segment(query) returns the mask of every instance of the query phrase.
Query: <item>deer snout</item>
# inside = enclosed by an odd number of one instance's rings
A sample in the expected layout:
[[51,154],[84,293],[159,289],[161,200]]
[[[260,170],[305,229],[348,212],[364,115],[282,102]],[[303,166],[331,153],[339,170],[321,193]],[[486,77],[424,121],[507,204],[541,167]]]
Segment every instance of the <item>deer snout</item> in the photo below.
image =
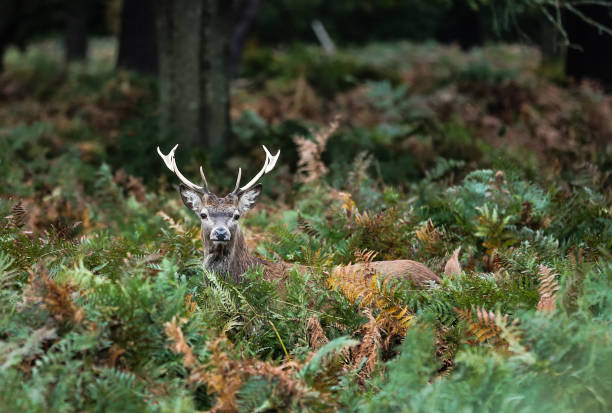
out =
[[212,241],[229,241],[231,237],[231,234],[227,228],[223,227],[216,227],[218,228],[214,228],[211,232],[210,237]]

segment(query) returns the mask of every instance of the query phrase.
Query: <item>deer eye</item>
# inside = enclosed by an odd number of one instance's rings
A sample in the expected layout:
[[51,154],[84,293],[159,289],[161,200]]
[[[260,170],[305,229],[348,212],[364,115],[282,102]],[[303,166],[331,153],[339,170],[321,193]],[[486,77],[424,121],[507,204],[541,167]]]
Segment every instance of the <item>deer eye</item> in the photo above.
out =
[[240,214],[236,212],[233,217],[235,221],[236,220],[239,220],[240,216]]
[[208,215],[204,212],[202,212],[201,214],[200,212],[200,217],[203,219],[207,219]]

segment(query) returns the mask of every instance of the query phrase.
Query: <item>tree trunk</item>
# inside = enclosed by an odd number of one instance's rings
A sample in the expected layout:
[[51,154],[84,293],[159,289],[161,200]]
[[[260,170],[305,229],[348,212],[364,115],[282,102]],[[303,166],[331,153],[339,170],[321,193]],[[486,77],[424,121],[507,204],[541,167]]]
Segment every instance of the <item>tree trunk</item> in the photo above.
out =
[[67,0],[66,5],[66,21],[65,44],[65,55],[66,61],[84,60],[87,55],[88,42],[87,33],[89,10],[91,3],[89,0]]
[[[606,33],[600,32],[597,28],[569,12],[566,16],[566,26],[569,38],[572,44],[577,46],[568,48],[566,62],[566,74],[578,80],[585,78],[590,78],[598,81],[608,89],[612,88],[612,53],[612,36]],[[578,8],[583,14],[609,28],[612,27],[612,18],[609,13],[609,9],[598,6],[583,6]]]
[[230,46],[230,70],[232,78],[236,77],[240,64],[242,53],[250,30],[258,15],[261,4],[261,0],[235,0],[233,5],[234,9],[234,27],[232,31]]
[[540,16],[538,20],[539,26],[539,46],[544,61],[549,62],[562,58],[564,48],[562,46],[560,41],[558,29],[544,16]]
[[143,74],[154,75],[158,74],[158,57],[156,23],[156,0],[123,0],[121,15],[121,23],[119,39],[119,49],[117,62],[117,66]]
[[163,134],[168,133],[176,136],[178,141],[189,147],[210,148],[217,145],[227,145],[230,136],[229,115],[229,35],[231,27],[231,2],[220,0],[160,0],[158,4],[157,23],[159,54],[160,114],[161,130]]
[[0,73],[2,73],[4,69],[4,52],[14,39],[14,34],[20,23],[22,3],[14,0],[12,1],[7,1],[3,4],[2,13],[0,13]]
[[444,43],[458,43],[464,49],[469,49],[475,46],[479,46],[483,44],[483,34],[479,17],[478,12],[465,2],[457,1],[453,1],[452,6],[447,13],[446,24],[439,28],[436,37],[440,41]]

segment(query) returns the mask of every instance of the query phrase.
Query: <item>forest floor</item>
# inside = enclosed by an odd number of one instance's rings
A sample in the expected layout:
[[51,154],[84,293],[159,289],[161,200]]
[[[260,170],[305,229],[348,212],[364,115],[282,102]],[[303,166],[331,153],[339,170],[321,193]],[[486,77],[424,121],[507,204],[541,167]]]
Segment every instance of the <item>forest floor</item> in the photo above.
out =
[[[235,143],[213,153],[196,150],[178,155],[184,174],[195,177],[202,162],[215,189],[230,189],[239,165],[254,173],[262,161],[261,144],[282,152],[277,170],[263,178],[264,197],[242,222],[253,253],[267,259],[311,266],[307,274],[293,271],[282,287],[255,268],[237,285],[203,269],[198,218],[185,208],[173,186],[177,183],[154,152],[157,145],[169,151],[175,139],[158,134],[155,80],[112,69],[113,45],[100,40],[86,64],[65,66],[51,41],[5,56],[6,70],[0,77],[0,174],[4,181],[0,206],[0,410],[43,412],[92,411],[345,411],[350,412],[421,411],[610,411],[612,404],[612,100],[593,82],[576,83],[562,76],[556,66],[542,62],[536,49],[513,45],[496,45],[464,52],[456,47],[402,42],[344,49],[330,56],[311,46],[246,50],[240,77],[232,85],[232,115]],[[332,270],[336,265],[394,259],[419,260],[441,276],[442,282],[421,288],[399,281]]]

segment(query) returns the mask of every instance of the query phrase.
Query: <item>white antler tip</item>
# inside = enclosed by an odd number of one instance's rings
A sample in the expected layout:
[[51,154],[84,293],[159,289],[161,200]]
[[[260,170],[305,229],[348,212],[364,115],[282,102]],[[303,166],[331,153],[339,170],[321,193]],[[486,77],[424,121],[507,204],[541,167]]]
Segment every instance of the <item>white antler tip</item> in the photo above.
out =
[[244,186],[239,189],[242,191],[244,191],[250,188],[265,174],[271,171],[274,167],[280,154],[280,149],[274,157],[271,154],[265,145],[262,146],[266,154],[266,158],[264,162],[264,166],[252,180]]
[[175,155],[174,154],[179,145],[177,143],[168,154],[164,155],[158,145],[157,151],[160,156],[169,170],[170,170],[186,185],[192,189],[197,190],[201,190],[205,187],[199,186],[194,184],[188,180],[181,174],[176,165]]
[[173,157],[173,153],[174,149],[167,154],[169,155],[164,155],[161,151],[160,147],[158,145],[157,150],[157,151],[160,157],[161,157],[168,169],[173,170],[172,165],[171,158]]
[[269,151],[265,145],[262,145],[265,152],[266,152],[265,173],[269,172],[274,168],[280,154],[280,150],[278,150],[276,155],[273,156]]

